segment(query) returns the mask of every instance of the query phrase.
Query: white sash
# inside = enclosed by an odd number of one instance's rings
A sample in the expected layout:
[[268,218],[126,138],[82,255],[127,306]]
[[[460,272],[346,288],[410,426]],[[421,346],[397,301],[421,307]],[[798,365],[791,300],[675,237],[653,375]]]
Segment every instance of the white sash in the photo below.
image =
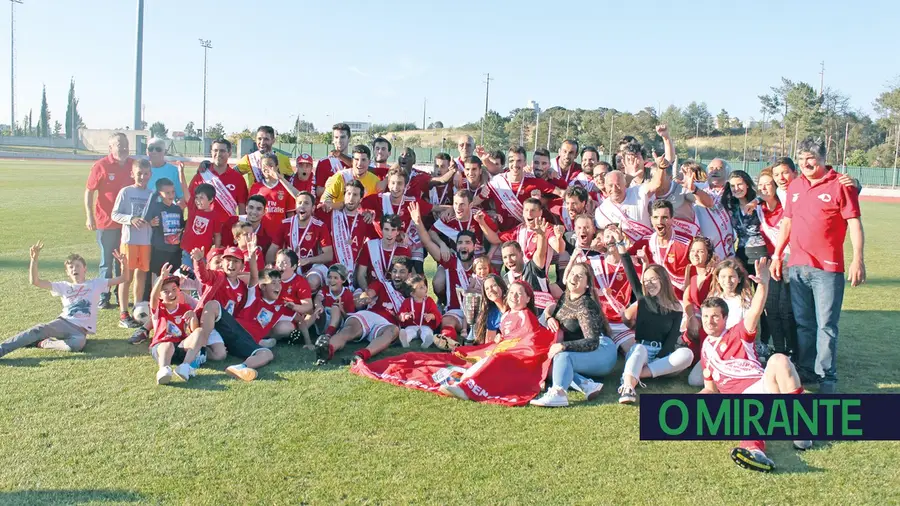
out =
[[653,262],[663,267],[669,275],[673,285],[680,289],[684,289],[684,271],[677,273],[671,272],[669,267],[666,263],[666,260],[672,247],[672,244],[676,239],[673,233],[673,236],[664,252],[660,248],[657,237],[654,235],[648,238],[648,243],[651,253]]
[[201,172],[201,177],[205,183],[211,184],[216,190],[215,200],[228,212],[229,216],[236,216],[237,203],[234,197],[215,172],[213,167]]
[[458,235],[459,231],[451,227],[441,219],[434,223],[434,228],[436,229],[442,234],[452,241],[455,245]]
[[607,198],[598,206],[596,214],[597,225],[600,230],[613,222],[619,224],[622,230],[633,242],[649,235],[653,234],[654,230],[642,223],[629,217],[622,209],[620,205],[615,203],[612,199]]
[[344,211],[336,210],[332,212],[332,230],[334,238],[334,247],[337,257],[338,262],[346,267],[350,273],[354,270],[355,260],[352,249],[352,239],[359,215],[354,216],[353,225],[349,225],[349,220]]
[[431,204],[435,206],[440,205],[444,202],[448,191],[453,184],[449,183],[444,186],[443,192],[439,195],[436,187],[431,188],[429,193],[429,197]]
[[[314,223],[321,226],[322,222],[314,217],[310,217],[309,221],[301,234],[299,230],[299,220],[296,215],[290,218],[291,222],[291,246],[299,255],[299,251],[301,243],[309,230]],[[312,248],[306,256],[305,257],[312,256]]]
[[[558,302],[552,295],[549,290],[546,278],[539,278],[539,285],[542,290],[533,290],[535,306],[540,309],[544,309]],[[506,274],[508,284],[511,284],[520,278],[512,271],[507,271],[507,276]]]
[[331,156],[329,156],[328,159],[331,165],[332,169],[332,173],[335,173],[345,168],[344,167],[343,164],[339,158]]
[[[523,206],[516,195],[512,190],[511,186],[504,173],[492,177],[488,184],[502,205],[511,216],[523,222]],[[524,177],[520,184],[524,184]]]
[[594,192],[599,191],[595,184],[592,178],[583,172],[579,172],[571,181],[566,182],[572,184],[577,184],[584,187],[589,192]]
[[625,310],[625,305],[618,300],[612,292],[612,282],[622,265],[617,265],[611,277],[606,273],[607,265],[605,259],[601,256],[596,256],[588,259],[593,270],[595,279],[603,295],[610,307],[614,309],[617,313]]
[[[395,290],[390,280],[385,276],[385,272],[383,259],[382,240],[368,240],[367,245],[375,277],[381,282],[389,296],[394,307],[395,312],[399,314],[402,304],[405,299],[402,294]],[[388,262],[389,266],[393,258],[396,245],[394,245]]]
[[567,208],[563,205],[561,215],[563,223],[567,231],[573,231],[573,223],[572,218],[569,214]]
[[689,244],[694,237],[700,234],[700,228],[698,224],[694,222],[679,218],[674,218],[671,220],[673,231],[673,239],[684,244]]
[[[759,219],[761,231],[774,247],[778,245],[778,238],[780,233],[782,220],[780,220],[776,226],[770,226],[767,222],[764,215],[763,209],[766,204],[761,202],[756,208],[756,213]],[[786,254],[790,253],[790,248],[787,244],[783,253]]]
[[[464,292],[469,288],[468,276],[462,261],[456,256],[456,272],[459,283],[458,287]],[[451,293],[451,287],[452,285],[449,270],[445,269],[446,300],[448,305],[450,305],[452,300]],[[464,302],[463,300],[459,300],[460,306],[462,306]],[[455,309],[463,309],[462,307]]]
[[457,157],[455,160],[455,163],[457,167],[457,170],[461,172],[464,171],[464,163],[461,157]]
[[261,163],[262,157],[261,152],[257,151],[247,155],[249,165],[254,176],[257,182],[264,181],[264,177],[261,170]]

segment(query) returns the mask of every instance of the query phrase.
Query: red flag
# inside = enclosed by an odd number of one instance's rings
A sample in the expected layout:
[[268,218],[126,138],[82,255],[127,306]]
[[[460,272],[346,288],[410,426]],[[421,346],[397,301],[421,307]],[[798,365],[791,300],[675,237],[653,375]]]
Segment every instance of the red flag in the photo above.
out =
[[550,346],[556,341],[553,333],[539,325],[537,318],[532,312],[525,310],[507,313],[501,323],[501,333],[504,338],[501,342],[475,346],[460,347],[453,353],[430,353],[414,352],[387,358],[369,364],[359,361],[350,369],[353,373],[401,386],[437,393],[441,385],[434,377],[450,377],[450,381],[457,384],[472,401],[514,406],[525,405],[540,392],[540,382],[545,378],[551,363],[547,356]]

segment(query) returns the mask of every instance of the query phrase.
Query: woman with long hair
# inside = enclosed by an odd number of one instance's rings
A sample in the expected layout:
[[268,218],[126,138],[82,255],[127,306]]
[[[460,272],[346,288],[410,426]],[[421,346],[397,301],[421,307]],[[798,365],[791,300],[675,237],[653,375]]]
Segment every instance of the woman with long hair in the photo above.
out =
[[694,355],[694,366],[688,378],[689,384],[693,386],[703,386],[702,373],[699,366],[700,351],[706,334],[701,323],[700,312],[701,305],[708,295],[711,289],[713,269],[717,261],[711,240],[703,236],[695,236],[689,244],[689,254],[690,264],[686,269],[685,275],[686,283],[682,303],[685,312],[682,327],[684,334],[681,340],[689,346]]
[[625,272],[638,302],[626,309],[623,319],[626,325],[635,330],[635,341],[627,351],[625,368],[618,391],[620,395],[619,402],[631,404],[637,400],[635,388],[643,378],[659,377],[683,371],[691,365],[695,354],[681,341],[682,306],[676,295],[670,278],[664,267],[657,264],[646,265],[640,279],[637,274],[632,259],[628,254],[623,233],[618,231],[617,247],[622,259]]
[[[793,312],[790,293],[790,286],[783,276],[780,280],[771,279],[769,283],[766,304],[766,319],[769,336],[763,336],[773,347],[771,352],[792,355],[797,345],[796,324]],[[784,209],[778,195],[774,173],[774,168],[766,168],[760,174],[758,178],[759,197],[761,204],[757,206],[756,211],[759,217],[769,256],[773,254],[780,230],[781,222],[784,215]],[[785,250],[785,257],[789,252],[789,245]]]
[[731,215],[731,221],[737,240],[737,246],[735,252],[736,257],[740,259],[747,271],[754,274],[754,261],[767,256],[767,251],[765,241],[762,235],[760,221],[754,209],[756,196],[753,180],[745,171],[735,169],[730,175],[723,192],[722,202],[725,208]]
[[548,311],[547,327],[557,335],[557,342],[549,349],[549,356],[552,360],[552,385],[543,396],[530,402],[534,406],[559,407],[568,405],[567,389],[571,386],[581,391],[590,402],[600,393],[603,383],[598,383],[582,375],[597,377],[606,375],[614,368],[617,356],[617,347],[610,337],[611,333],[610,326],[600,305],[593,295],[594,282],[592,269],[587,263],[577,262],[568,266],[564,281],[566,289],[562,299]]
[[502,276],[491,273],[485,279],[482,286],[482,298],[474,326],[474,340],[476,344],[481,344],[493,342],[500,325],[503,314],[509,309],[506,302],[507,285]]

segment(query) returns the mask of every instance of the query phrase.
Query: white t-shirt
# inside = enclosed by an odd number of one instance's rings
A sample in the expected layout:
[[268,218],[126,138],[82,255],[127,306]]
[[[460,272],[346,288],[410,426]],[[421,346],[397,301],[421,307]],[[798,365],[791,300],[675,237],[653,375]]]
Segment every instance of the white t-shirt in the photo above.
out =
[[728,316],[726,322],[726,331],[738,324],[742,322],[746,311],[739,296],[734,297],[723,297],[723,299],[726,303],[728,307]]
[[106,289],[108,285],[108,279],[91,279],[82,284],[76,284],[68,282],[52,282],[51,287],[51,294],[62,298],[63,310],[59,317],[86,330],[88,334],[95,334],[99,307],[99,302],[101,295]]
[[625,198],[621,205],[622,209],[628,217],[647,226],[651,226],[650,217],[648,210],[648,203],[650,200],[645,186],[635,186],[627,188]]

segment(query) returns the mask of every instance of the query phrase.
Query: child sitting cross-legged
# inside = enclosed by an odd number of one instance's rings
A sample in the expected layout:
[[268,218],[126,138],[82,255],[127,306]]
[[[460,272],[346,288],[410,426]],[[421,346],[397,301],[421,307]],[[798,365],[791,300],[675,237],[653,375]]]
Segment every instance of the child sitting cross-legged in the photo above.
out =
[[434,341],[434,332],[438,330],[441,320],[441,316],[435,301],[428,296],[428,287],[426,278],[421,275],[413,275],[407,282],[410,288],[411,296],[405,300],[401,306],[399,318],[401,322],[399,337],[402,347],[409,347],[410,342],[415,339],[421,339],[423,348],[430,347]]
[[171,275],[172,266],[166,262],[162,267],[158,278],[151,292],[150,301],[154,330],[154,334],[150,344],[150,353],[160,366],[156,376],[157,385],[170,383],[173,373],[171,365],[173,361],[181,362],[173,372],[186,382],[195,374],[195,370],[205,361],[205,356],[201,356],[202,346],[200,340],[199,321],[194,311],[180,296],[180,278]]

